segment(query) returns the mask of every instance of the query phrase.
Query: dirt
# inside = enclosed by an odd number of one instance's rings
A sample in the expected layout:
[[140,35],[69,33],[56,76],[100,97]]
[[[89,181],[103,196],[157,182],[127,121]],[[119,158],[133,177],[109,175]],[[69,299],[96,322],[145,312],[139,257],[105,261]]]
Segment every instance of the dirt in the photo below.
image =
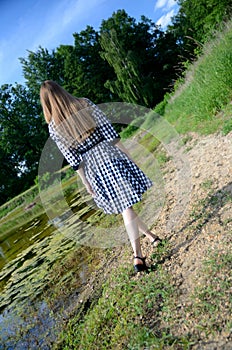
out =
[[[162,212],[152,230],[170,243],[170,256],[164,261],[163,266],[171,274],[174,285],[179,293],[174,297],[176,308],[172,317],[174,320],[171,325],[171,329],[175,336],[190,334],[199,339],[198,343],[192,349],[232,349],[232,330],[223,330],[206,336],[204,332],[195,329],[194,318],[193,316],[187,323],[185,318],[191,315],[192,296],[197,286],[201,286],[208,283],[204,280],[203,261],[216,252],[220,256],[231,251],[232,231],[232,184],[231,180],[232,170],[232,148],[231,133],[225,136],[218,134],[207,136],[201,136],[192,133],[188,135],[187,140],[182,147],[187,157],[191,172],[191,189],[187,206],[183,212],[181,219],[172,230],[167,230],[168,222],[171,212],[175,206],[177,192],[176,187],[177,182],[175,164],[172,159],[164,166],[166,194],[167,199]],[[232,316],[228,314],[228,307],[223,312],[223,306],[218,318],[222,317],[222,322]],[[151,247],[147,244],[144,247],[148,256],[152,254]],[[223,277],[231,280],[231,275]],[[186,178],[187,183],[189,187],[189,178]],[[182,187],[186,186],[183,180]],[[230,200],[226,200],[229,196]],[[147,243],[145,238],[144,243]]]

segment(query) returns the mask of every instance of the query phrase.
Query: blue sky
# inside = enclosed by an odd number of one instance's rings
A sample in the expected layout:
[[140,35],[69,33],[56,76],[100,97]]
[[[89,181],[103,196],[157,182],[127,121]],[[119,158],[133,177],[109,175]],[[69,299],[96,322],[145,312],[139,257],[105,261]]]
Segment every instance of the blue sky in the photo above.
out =
[[21,66],[18,57],[27,57],[27,50],[35,51],[41,46],[50,50],[55,49],[62,44],[73,44],[74,42],[72,34],[85,29],[87,25],[92,25],[97,31],[101,24],[102,20],[111,17],[112,13],[120,9],[125,9],[128,14],[138,20],[144,15],[158,24],[163,28],[170,22],[170,18],[177,13],[178,7],[175,0],[0,0],[0,11],[1,15],[0,28],[0,85],[18,82],[23,84],[23,79]]

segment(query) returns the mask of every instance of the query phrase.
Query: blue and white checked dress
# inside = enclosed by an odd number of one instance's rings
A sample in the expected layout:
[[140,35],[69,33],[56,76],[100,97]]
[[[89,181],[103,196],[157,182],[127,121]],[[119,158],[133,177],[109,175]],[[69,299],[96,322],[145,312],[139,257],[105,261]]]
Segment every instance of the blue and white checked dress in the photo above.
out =
[[102,209],[106,213],[110,214],[115,213],[122,213],[126,208],[130,207],[142,199],[142,195],[146,190],[152,186],[152,182],[135,163],[128,158],[126,154],[119,149],[115,144],[119,141],[120,137],[111,124],[103,112],[94,104],[90,100],[85,99],[91,107],[91,113],[96,123],[96,128],[92,134],[85,140],[81,143],[77,143],[76,147],[72,146],[67,148],[62,140],[62,136],[57,133],[55,124],[53,120],[49,124],[49,132],[51,137],[56,143],[63,155],[75,171],[81,166],[83,166],[85,175],[96,195],[93,198],[97,206]]

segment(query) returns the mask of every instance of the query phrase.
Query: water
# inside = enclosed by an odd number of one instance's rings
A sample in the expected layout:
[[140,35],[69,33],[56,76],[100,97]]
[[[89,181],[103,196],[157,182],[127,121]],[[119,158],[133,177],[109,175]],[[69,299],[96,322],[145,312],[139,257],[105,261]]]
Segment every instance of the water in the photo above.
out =
[[[25,223],[21,226],[9,231],[2,239],[0,246],[0,289],[1,293],[0,298],[0,349],[20,349],[49,348],[45,343],[55,341],[56,334],[59,330],[59,318],[65,317],[62,314],[63,305],[59,305],[59,316],[53,314],[46,302],[43,298],[38,299],[41,294],[49,283],[49,274],[54,264],[61,259],[68,253],[78,248],[77,240],[70,238],[70,233],[67,228],[73,227],[73,222],[79,218],[75,211],[79,212],[80,206],[80,199],[77,195],[72,198],[69,198],[73,210],[51,219],[44,213],[37,215],[31,210],[31,220]],[[87,263],[84,259],[80,259],[78,269],[80,284],[84,284],[88,275],[88,267]],[[74,293],[73,298],[78,299],[79,288]],[[21,337],[20,332],[28,327],[28,331]],[[64,234],[62,227],[66,228],[66,234]],[[85,213],[91,210],[85,207]],[[68,300],[72,300],[72,295],[70,295]]]

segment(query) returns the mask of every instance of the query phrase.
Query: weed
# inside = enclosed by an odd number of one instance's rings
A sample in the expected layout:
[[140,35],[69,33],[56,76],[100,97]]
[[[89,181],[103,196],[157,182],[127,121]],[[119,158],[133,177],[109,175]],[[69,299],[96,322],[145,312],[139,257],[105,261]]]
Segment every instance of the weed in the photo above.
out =
[[168,119],[170,123],[175,123],[176,130],[183,133],[190,131],[195,131],[204,134],[212,133],[221,128],[224,134],[231,132],[231,117],[230,120],[220,112],[230,104],[231,96],[232,80],[231,63],[232,65],[231,44],[232,21],[230,22],[224,32],[218,35],[218,38],[205,45],[203,53],[195,63],[188,68],[185,78],[181,83],[177,82],[178,87],[173,94],[165,108],[164,117]]
[[231,313],[232,301],[230,290],[231,286],[231,272],[232,256],[231,252],[224,252],[218,251],[210,256],[204,261],[201,275],[203,276],[200,286],[197,287],[191,297],[193,301],[191,308],[191,313],[197,320],[197,327],[200,331],[205,333],[206,335],[219,333],[224,329],[228,329],[231,321],[230,318]]
[[159,152],[156,156],[156,158],[159,164],[162,165],[169,161],[171,158],[172,157],[168,156],[166,152]]
[[192,136],[188,135],[187,135],[183,137],[181,141],[185,146],[189,141],[193,140],[192,139]]
[[212,189],[213,181],[214,180],[208,179],[204,181],[201,185],[202,188],[207,190],[211,190]]
[[222,130],[223,135],[226,135],[232,131],[232,119],[228,120],[226,120],[223,125]]
[[115,271],[103,287],[103,293],[97,304],[87,313],[81,323],[78,317],[69,322],[68,330],[63,333],[63,349],[70,349],[78,345],[78,349],[89,349],[93,348],[98,349],[139,349],[154,346],[158,346],[166,340],[156,336],[156,332],[149,316],[152,313],[155,320],[157,318],[163,299],[167,298],[171,293],[169,284],[165,275],[161,271],[157,271],[156,275],[152,273],[147,275],[137,280],[133,278],[130,270],[122,267]]

